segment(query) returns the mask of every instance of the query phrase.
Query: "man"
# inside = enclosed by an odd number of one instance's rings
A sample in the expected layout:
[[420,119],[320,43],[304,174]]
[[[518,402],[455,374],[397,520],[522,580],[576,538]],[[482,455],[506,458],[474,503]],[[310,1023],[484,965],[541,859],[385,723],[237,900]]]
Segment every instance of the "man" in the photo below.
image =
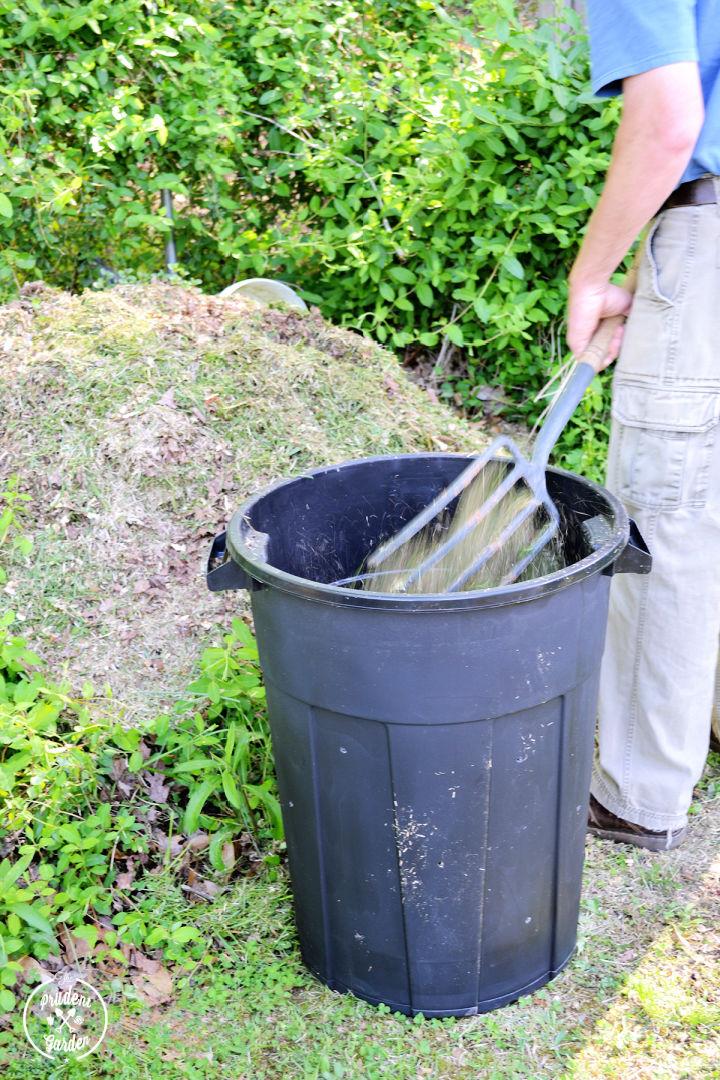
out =
[[[593,774],[589,829],[598,836],[659,851],[676,847],[684,839],[688,807],[707,754],[720,632],[720,0],[588,0],[593,90],[602,96],[623,92],[623,110],[606,181],[569,280],[568,343],[580,355],[602,316],[630,312],[624,331],[617,334],[607,362],[619,355],[613,386],[613,415],[607,484],[628,506],[653,554],[653,571],[648,577],[618,576],[613,582],[599,703],[599,750]],[[609,280],[645,224],[650,220],[634,298]]]

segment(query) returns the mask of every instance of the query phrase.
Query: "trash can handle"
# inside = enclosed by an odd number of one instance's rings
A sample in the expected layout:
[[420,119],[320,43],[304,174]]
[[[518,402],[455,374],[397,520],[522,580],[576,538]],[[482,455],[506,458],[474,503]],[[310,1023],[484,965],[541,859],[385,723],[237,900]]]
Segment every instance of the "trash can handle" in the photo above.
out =
[[258,586],[253,580],[232,558],[228,556],[226,542],[226,532],[224,531],[215,536],[209,553],[206,571],[206,581],[209,591],[235,591],[244,589],[250,592]]
[[652,569],[652,556],[638,527],[634,520],[629,518],[629,536],[627,544],[618,557],[605,572],[612,574],[622,573],[649,574]]

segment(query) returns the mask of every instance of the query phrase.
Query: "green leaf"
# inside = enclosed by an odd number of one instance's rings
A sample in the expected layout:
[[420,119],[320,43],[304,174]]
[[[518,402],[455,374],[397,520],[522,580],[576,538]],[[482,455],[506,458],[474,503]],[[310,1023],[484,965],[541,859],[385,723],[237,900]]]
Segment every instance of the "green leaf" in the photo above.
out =
[[397,265],[390,267],[389,274],[396,280],[402,283],[409,284],[414,284],[416,280],[416,274],[408,268],[404,266],[398,266]]
[[164,927],[160,926],[152,929],[145,939],[145,945],[149,948],[155,948],[167,939],[167,931]]
[[464,344],[464,335],[461,327],[457,324],[451,324],[445,328],[445,334],[450,341],[458,347],[462,347]]
[[191,834],[197,830],[201,813],[207,800],[216,789],[216,781],[212,780],[204,780],[193,792],[189,800],[183,816],[182,828],[184,833]]
[[4,193],[0,192],[0,216],[1,216],[7,219],[12,219],[13,215],[13,207],[11,201]]
[[113,732],[113,741],[119,748],[128,752],[137,749],[141,738],[141,732],[136,729],[130,729],[126,730],[118,729]]
[[15,1008],[16,998],[13,992],[3,987],[0,991],[0,1012],[7,1013],[11,1012]]
[[232,774],[227,770],[223,772],[221,777],[223,790],[228,801],[233,808],[237,810],[241,810],[244,804],[236,781]]
[[479,319],[483,322],[488,321],[491,312],[491,308],[487,301],[483,298],[478,296],[472,301],[474,310]]
[[432,307],[434,300],[433,289],[425,282],[420,282],[416,289],[416,295],[422,304],[427,307]]
[[523,266],[516,257],[510,254],[505,254],[502,259],[502,265],[508,272],[517,278],[522,280],[525,276],[525,272]]
[[227,765],[231,764],[236,737],[237,725],[231,722],[228,727],[224,751],[224,760]]
[[195,758],[188,761],[180,763],[174,766],[172,771],[174,775],[185,773],[193,773],[218,768],[218,762],[211,758]]
[[239,729],[237,735],[232,760],[230,764],[235,773],[243,777],[245,776],[249,767],[251,754],[250,745],[250,733],[244,729]]
[[171,939],[174,943],[181,944],[185,944],[193,940],[197,940],[199,935],[197,930],[193,927],[185,926],[176,929],[171,932]]
[[484,139],[486,145],[494,154],[501,158],[505,153],[506,148],[502,141],[494,135],[490,134],[485,134]]
[[35,700],[39,691],[39,687],[36,683],[23,680],[16,685],[14,695],[14,699],[17,704],[29,704]]
[[98,940],[99,934],[98,928],[92,924],[84,924],[73,929],[73,934],[82,940],[86,941],[92,948],[95,946]]
[[251,631],[242,619],[236,617],[232,621],[231,625],[233,636],[245,646],[252,648],[256,647],[256,642]]
[[[3,893],[23,875],[30,865],[34,857],[34,851],[27,853],[13,863],[8,860],[4,860],[0,865],[0,889]],[[11,930],[11,933],[17,933],[17,931]]]
[[230,840],[235,833],[229,829],[221,829],[217,833],[213,834],[208,851],[210,862],[214,869],[220,872],[227,872],[229,868],[225,863],[223,857],[223,845]]
[[439,336],[437,333],[429,332],[431,333],[425,332],[420,334],[418,338],[419,342],[427,347],[431,348],[438,344]]
[[252,798],[252,801],[260,804],[268,817],[273,835],[275,839],[283,839],[284,832],[280,805],[274,794],[264,785],[252,785],[248,784],[245,789]]
[[168,138],[168,130],[164,119],[161,115],[156,113],[152,116],[148,125],[148,130],[155,133],[159,144],[163,147],[166,143]]
[[33,907],[28,904],[21,903],[8,905],[10,911],[20,917],[25,923],[41,932],[53,937],[53,928],[46,918],[42,915]]

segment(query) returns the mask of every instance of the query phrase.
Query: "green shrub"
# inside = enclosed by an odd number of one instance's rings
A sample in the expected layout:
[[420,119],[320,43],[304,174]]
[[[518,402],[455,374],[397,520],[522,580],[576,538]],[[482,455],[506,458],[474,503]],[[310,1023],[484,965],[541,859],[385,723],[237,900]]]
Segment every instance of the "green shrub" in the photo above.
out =
[[[352,0],[248,0],[244,3],[123,0],[22,5],[0,0],[0,52],[5,84],[0,106],[5,194],[0,201],[8,242],[0,258],[6,288],[32,275],[75,288],[101,277],[95,258],[137,275],[162,268],[162,245],[168,225],[159,200],[163,187],[176,195],[176,235],[182,271],[212,290],[242,276],[261,274],[289,279],[332,320],[355,326],[410,357],[454,353],[439,375],[444,395],[474,412],[487,385],[503,387],[512,411],[533,418],[539,410],[530,400],[561,356],[566,274],[607,163],[618,103],[599,104],[589,93],[586,41],[546,22],[534,30],[520,23],[509,0],[472,0],[456,15],[432,0],[409,4]],[[587,405],[583,423],[564,440],[569,462],[594,470],[603,437]]]
[[[442,393],[472,412],[481,406],[478,394],[499,384],[520,414],[534,420],[540,410],[531,399],[564,355],[563,324],[567,273],[607,164],[618,103],[600,104],[589,92],[586,40],[564,36],[550,23],[530,32],[509,14],[491,18],[486,3],[474,3],[466,19],[438,20],[436,4],[419,5],[418,32],[382,25],[382,56],[374,68],[364,55],[348,69],[324,111],[287,99],[283,124],[297,133],[292,168],[303,184],[279,211],[277,223],[256,241],[267,248],[267,266],[303,284],[328,317],[357,326],[411,358],[424,350],[437,355],[443,342],[457,355],[442,382]],[[590,395],[564,444],[568,464],[597,475],[604,455],[603,415],[606,399],[597,393]],[[235,256],[237,241],[223,247]]]
[[201,677],[188,687],[188,699],[177,703],[174,716],[163,715],[154,720],[144,736],[151,738],[152,752],[147,760],[130,757],[130,767],[149,769],[162,762],[166,776],[181,791],[180,798],[185,806],[180,824],[184,834],[193,834],[201,823],[213,831],[208,855],[214,868],[223,872],[222,844],[232,839],[243,829],[258,837],[270,835],[279,841],[283,835],[279,803],[275,794],[274,770],[257,649],[253,636],[245,624],[236,617],[222,647],[206,648],[201,659]]
[[[95,944],[99,936],[93,921],[99,916],[112,916],[117,931],[103,937],[109,948],[123,942],[154,947],[173,936],[156,923],[152,907],[130,903],[131,913],[117,911],[118,874],[132,865],[134,880],[126,889],[143,891],[143,877],[161,872],[199,832],[210,869],[226,874],[236,865],[235,842],[243,837],[258,850],[283,836],[255,649],[247,628],[236,623],[223,648],[208,650],[203,657],[201,678],[191,688],[191,700],[179,703],[174,716],[162,716],[141,728],[125,729],[103,720],[91,686],[85,686],[82,699],[72,695],[68,685],[51,683],[39,670],[40,659],[10,632],[11,615],[0,620],[0,794],[4,808],[0,837],[4,858],[0,863],[0,970],[16,971],[16,957],[28,954],[41,958],[57,948],[57,932],[64,927]],[[196,936],[183,933],[176,941],[182,945]]]
[[232,156],[241,154],[243,125],[233,116],[233,105],[248,94],[242,69],[229,57],[221,33],[212,26],[213,13],[228,14],[230,6],[206,2],[149,4],[134,0],[16,4],[0,0],[0,54],[5,84],[0,106],[6,184],[0,205],[10,240],[0,262],[5,281],[39,275],[52,283],[77,288],[100,276],[94,260],[99,257],[123,269],[146,271],[162,267],[162,241],[169,225],[160,207],[160,190],[167,187],[192,209],[183,218],[185,246],[202,260],[206,241],[223,212],[224,175],[236,168]]

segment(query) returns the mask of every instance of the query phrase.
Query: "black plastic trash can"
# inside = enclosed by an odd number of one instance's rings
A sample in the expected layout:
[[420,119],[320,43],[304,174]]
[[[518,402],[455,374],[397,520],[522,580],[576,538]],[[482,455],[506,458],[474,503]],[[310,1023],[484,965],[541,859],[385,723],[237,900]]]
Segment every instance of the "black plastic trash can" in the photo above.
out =
[[432,596],[392,595],[351,590],[329,584],[355,573],[369,551],[393,533],[459,473],[470,457],[429,454],[366,459],[318,470],[273,486],[248,500],[215,542],[207,574],[210,589],[249,588],[265,681],[300,943],[306,965],[329,986],[412,1015],[461,1016],[496,1008],[547,983],[569,961],[576,938],[598,680],[612,571],[649,571],[650,558],[620,503],[606,490],[573,475],[549,469],[547,485],[563,516],[568,568],[545,578],[487,591]]

